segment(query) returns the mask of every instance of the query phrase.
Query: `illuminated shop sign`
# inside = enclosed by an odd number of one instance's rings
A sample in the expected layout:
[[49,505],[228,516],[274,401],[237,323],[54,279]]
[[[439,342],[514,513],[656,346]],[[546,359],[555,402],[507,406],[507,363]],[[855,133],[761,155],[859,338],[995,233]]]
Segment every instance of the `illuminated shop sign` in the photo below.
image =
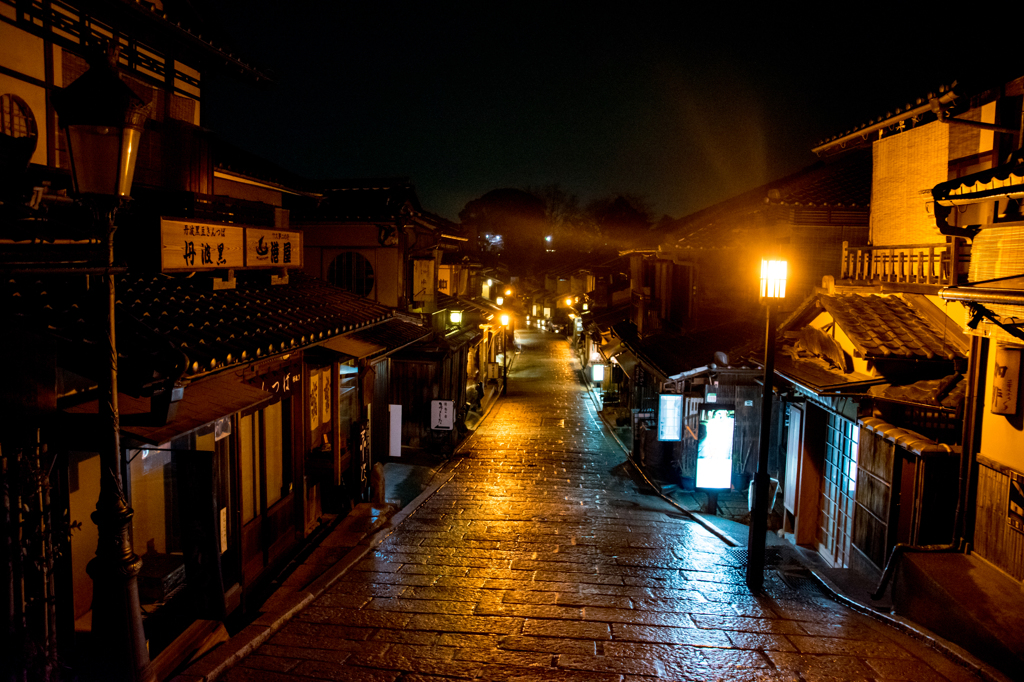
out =
[[713,403],[701,403],[699,411],[696,488],[721,489],[731,488],[735,411],[732,405]]
[[682,395],[676,394],[660,394],[659,399],[658,424],[658,441],[680,441],[682,436],[682,426],[683,406]]

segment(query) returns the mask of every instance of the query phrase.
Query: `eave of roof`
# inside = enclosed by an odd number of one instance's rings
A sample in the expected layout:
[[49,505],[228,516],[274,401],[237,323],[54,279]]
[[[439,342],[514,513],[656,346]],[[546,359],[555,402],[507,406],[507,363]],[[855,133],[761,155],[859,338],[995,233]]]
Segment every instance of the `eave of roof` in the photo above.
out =
[[821,294],[819,300],[826,311],[830,313],[864,358],[946,359],[951,360],[964,357],[957,347],[944,342],[942,333],[901,298],[893,295]]
[[[292,273],[288,284],[271,285],[239,278],[235,289],[213,290],[209,278],[202,275],[191,277],[128,273],[118,278],[117,305],[119,324],[118,347],[124,369],[135,367],[139,375],[154,374],[150,365],[154,338],[187,356],[185,377],[189,379],[312,346],[347,332],[382,322],[393,315],[393,310],[306,275]],[[3,287],[11,304],[6,310],[11,325],[46,331],[55,338],[66,338],[93,348],[97,343],[95,328],[81,311],[87,309],[87,291],[69,287],[37,285],[32,279],[10,278]]]
[[933,102],[938,106],[947,106],[951,104],[957,99],[958,95],[953,89],[958,85],[954,80],[953,84],[940,86],[938,94],[928,93],[926,97],[918,97],[914,103],[896,107],[895,113],[889,112],[844,132],[822,141],[812,149],[812,153],[819,154],[831,151],[868,140],[868,136],[884,129],[897,126],[902,122],[912,118],[933,114]]

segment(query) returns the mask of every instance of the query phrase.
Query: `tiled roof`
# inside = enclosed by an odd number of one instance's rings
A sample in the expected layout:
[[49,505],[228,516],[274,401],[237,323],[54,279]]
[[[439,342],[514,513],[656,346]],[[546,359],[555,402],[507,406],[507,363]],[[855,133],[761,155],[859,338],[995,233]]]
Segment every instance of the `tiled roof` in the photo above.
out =
[[458,309],[460,306],[458,299],[445,293],[439,291],[436,295],[436,302],[438,309]]
[[[152,374],[152,346],[159,342],[187,356],[186,376],[196,377],[214,371],[306,347],[350,331],[383,321],[393,316],[391,309],[302,274],[291,274],[289,284],[271,285],[263,280],[244,281],[240,276],[234,289],[212,290],[208,278],[129,273],[119,278],[117,287],[118,347],[123,369]],[[52,280],[26,280],[11,278],[4,283],[5,316],[13,320],[13,328],[34,329],[66,341],[69,349],[99,347],[94,316],[84,287],[57,283]],[[87,371],[89,362],[82,362],[82,368]]]
[[372,220],[391,221],[410,211],[421,212],[421,207],[413,186],[409,180],[404,178],[352,180],[332,184],[325,182],[324,198],[315,208],[307,210],[300,206],[296,208],[295,220]]
[[[811,297],[782,325],[780,345],[775,356],[777,374],[817,393],[842,392],[872,396],[889,401],[932,406],[954,411],[963,398],[965,385],[951,360],[964,357],[957,339],[944,339],[943,332],[899,296],[845,294],[841,295],[818,294]],[[849,356],[830,334],[808,324],[821,310],[821,306],[831,314],[840,330],[848,337],[858,355],[875,361],[875,371],[868,374],[857,371]],[[911,380],[922,374],[915,360],[947,360],[948,371],[954,372],[942,378]],[[930,373],[943,366],[931,365]],[[918,368],[908,373],[907,367]]]
[[944,343],[942,332],[908,305],[901,297],[894,296],[846,294],[842,295],[821,295],[820,300],[822,305],[834,318],[864,358],[951,359],[964,356],[954,346]]
[[189,357],[188,373],[195,375],[315,344],[342,333],[383,321],[393,315],[390,309],[314,278],[293,273],[288,284],[272,285],[239,280],[235,289],[210,291],[202,278],[185,279],[157,277],[127,278],[117,291],[120,304],[147,327],[171,340]]
[[768,191],[768,203],[796,206],[820,207],[864,208],[870,204],[872,169],[872,159],[870,154],[863,153],[850,155],[820,169],[811,172],[790,182],[784,182]]
[[884,383],[884,378],[872,377],[854,371],[846,373],[839,369],[830,366],[820,359],[800,352],[792,346],[786,346],[778,350],[775,357],[775,373],[819,393],[857,389],[864,390],[870,385]]
[[883,384],[871,387],[868,394],[892,400],[937,406],[952,410],[956,410],[965,398],[966,382],[961,374],[955,373],[944,378],[917,381],[911,384],[901,385]]
[[[760,320],[741,320],[689,331],[684,334],[662,332],[639,338],[636,333],[636,327],[630,322],[622,322],[612,325],[613,333],[625,343],[645,364],[661,373],[665,378],[684,371],[712,363],[716,352],[721,351],[731,355],[730,351],[738,347],[745,347],[762,333]],[[742,358],[737,354],[731,362],[736,365]]]
[[[664,228],[667,241],[683,248],[714,249],[737,247],[749,243],[757,229],[764,229],[772,206],[789,206],[810,209],[824,209],[863,213],[866,225],[866,213],[870,200],[872,172],[870,150],[843,156],[830,163],[820,162],[789,176],[765,184],[667,224]],[[851,216],[847,215],[843,220],[849,222]]]

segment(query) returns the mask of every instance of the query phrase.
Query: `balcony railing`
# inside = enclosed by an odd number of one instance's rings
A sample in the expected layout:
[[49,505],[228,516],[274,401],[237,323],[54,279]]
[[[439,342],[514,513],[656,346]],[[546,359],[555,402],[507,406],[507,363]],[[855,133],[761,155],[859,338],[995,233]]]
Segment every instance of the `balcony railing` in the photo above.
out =
[[848,242],[843,242],[842,263],[842,279],[859,282],[946,286],[953,286],[966,280],[970,261],[970,244],[959,238],[953,238],[951,242],[944,244],[923,244],[850,247]]

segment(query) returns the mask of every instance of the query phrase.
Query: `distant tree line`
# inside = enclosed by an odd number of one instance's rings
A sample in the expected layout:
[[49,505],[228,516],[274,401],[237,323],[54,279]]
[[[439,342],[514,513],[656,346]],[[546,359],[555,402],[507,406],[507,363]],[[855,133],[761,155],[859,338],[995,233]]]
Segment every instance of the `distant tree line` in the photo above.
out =
[[576,195],[556,184],[535,188],[502,188],[493,190],[467,203],[458,216],[462,224],[475,229],[480,238],[483,250],[494,252],[514,269],[522,270],[550,258],[550,253],[610,251],[651,246],[657,243],[658,226],[664,223],[665,219],[656,222],[652,208],[644,198],[633,194],[617,194],[592,200],[584,205]]

